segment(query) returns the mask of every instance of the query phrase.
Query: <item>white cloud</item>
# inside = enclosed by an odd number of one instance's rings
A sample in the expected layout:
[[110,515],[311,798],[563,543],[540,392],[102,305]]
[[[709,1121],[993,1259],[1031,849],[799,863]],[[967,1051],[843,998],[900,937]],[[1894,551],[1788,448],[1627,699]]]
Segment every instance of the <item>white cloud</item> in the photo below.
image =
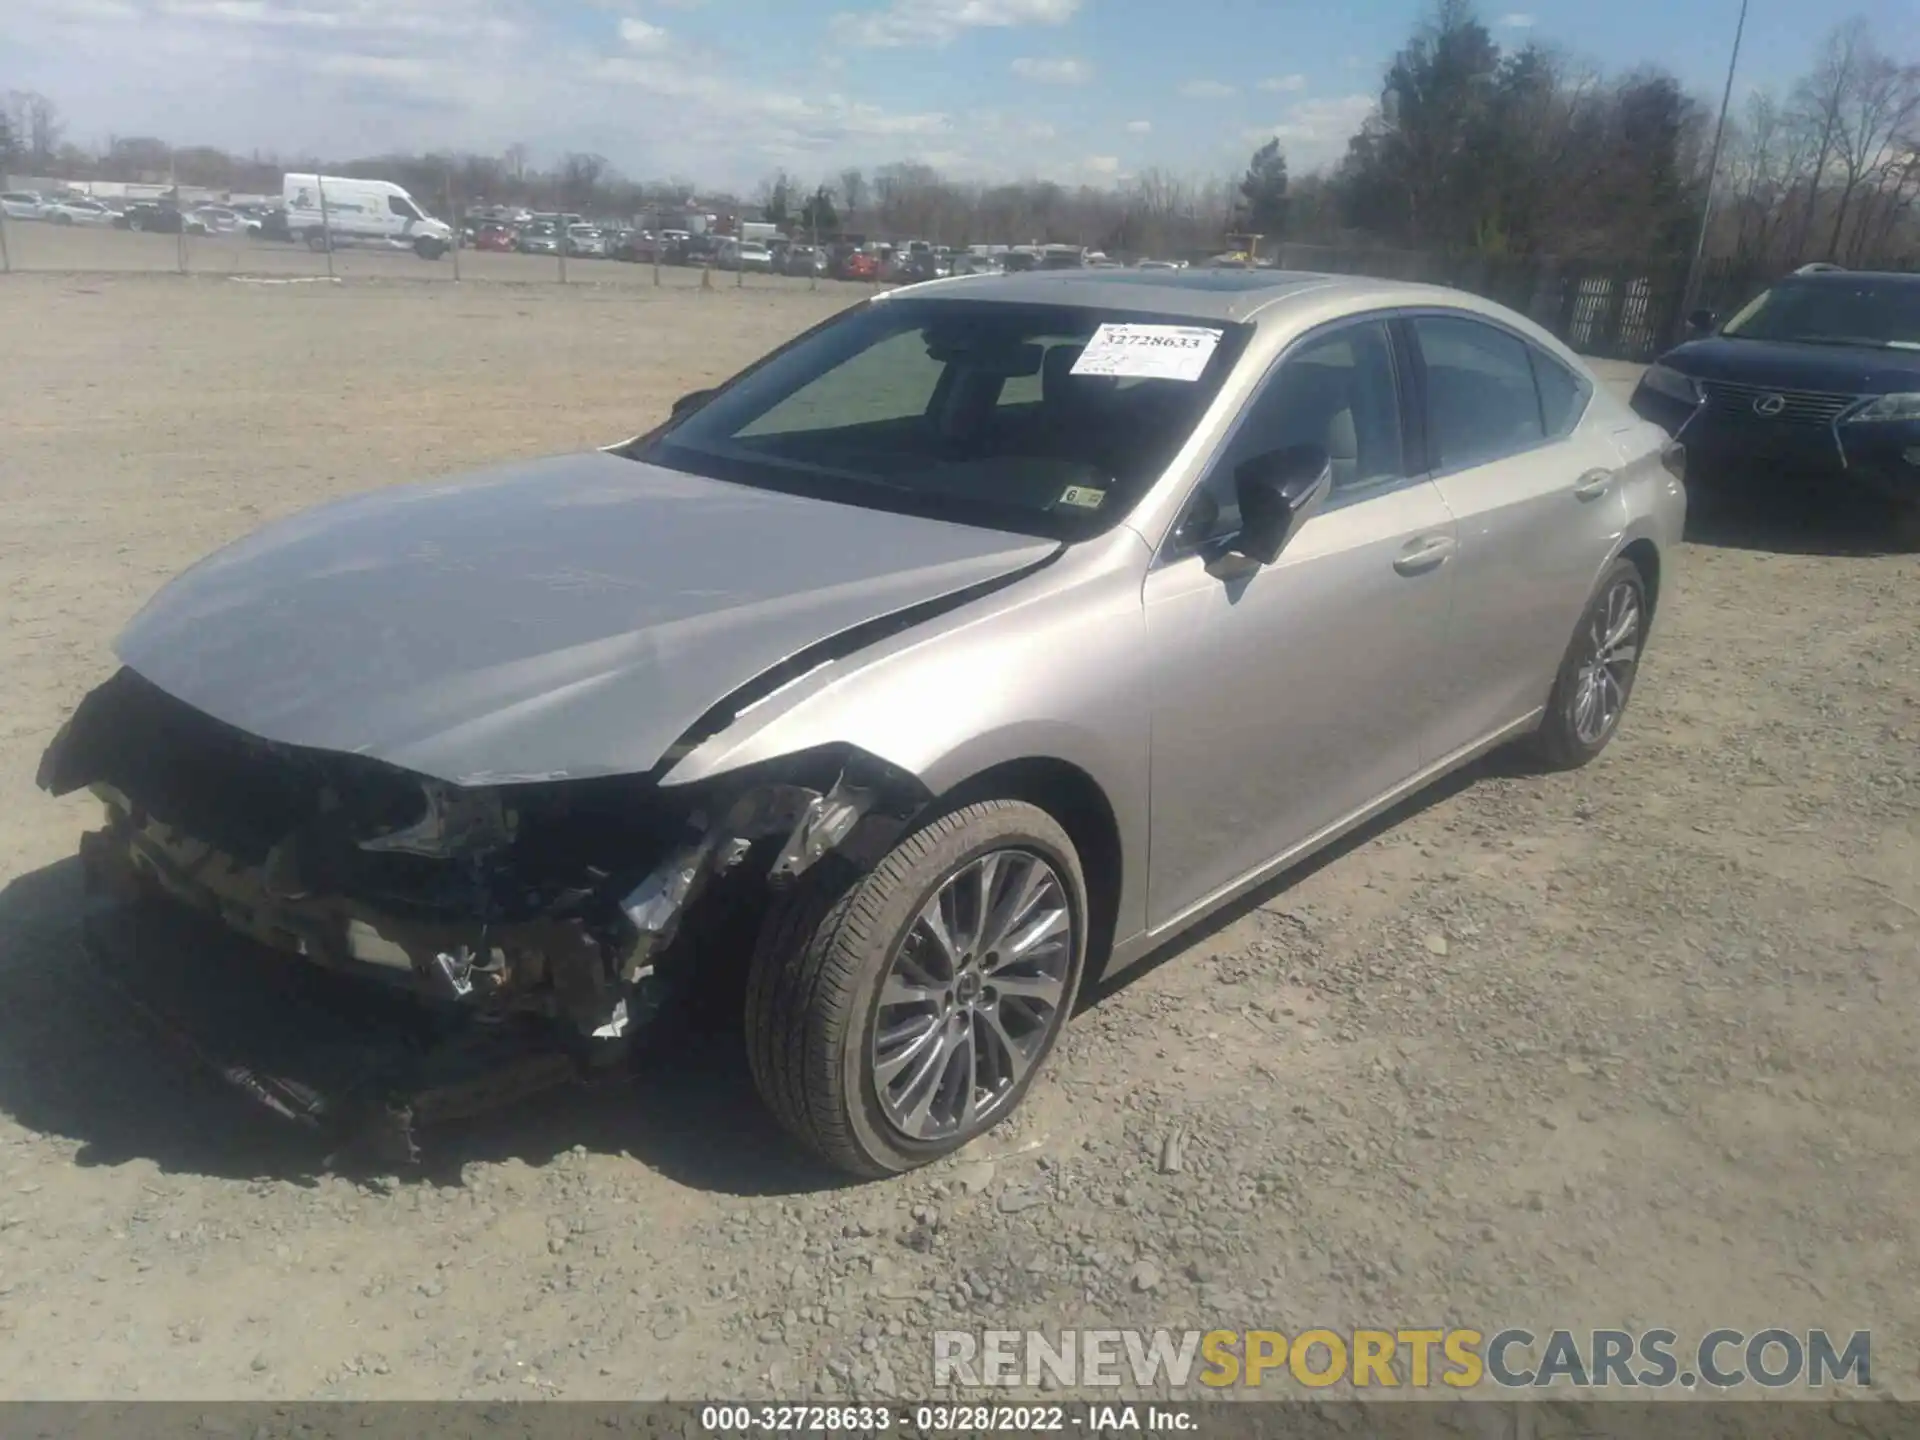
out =
[[[862,92],[858,51],[844,74],[816,66],[805,49],[793,57],[793,74],[747,73],[744,61],[699,47],[670,17],[695,0],[600,0],[584,31],[545,0],[0,0],[0,51],[11,63],[1,81],[52,95],[81,144],[109,134],[149,134],[246,153],[354,158],[399,151],[455,150],[494,155],[520,143],[536,164],[550,164],[569,149],[597,152],[637,180],[688,175],[701,185],[747,193],[776,164],[810,177],[903,160],[928,163],[957,178],[990,181],[1040,174],[1068,184],[1090,181],[1084,150],[1106,148],[1100,141],[1071,143],[1044,120],[1011,105],[994,126],[929,105],[882,105]],[[881,15],[939,14],[959,33],[971,27],[1064,20],[1082,0],[943,0],[939,7],[900,2]],[[1046,72],[1064,81],[1076,72],[1055,67]]]
[[1135,120],[1127,122],[1124,128],[1129,134],[1146,134],[1151,132],[1153,128],[1152,123],[1146,120]]
[[621,20],[618,28],[620,37],[629,48],[637,52],[656,52],[665,48],[669,40],[668,32],[663,28],[636,17],[628,17]]
[[970,29],[1060,26],[1069,21],[1078,9],[1081,0],[894,0],[882,9],[834,14],[830,25],[835,36],[849,44],[875,48],[946,45]]
[[1232,98],[1237,92],[1233,86],[1217,80],[1209,79],[1197,79],[1186,82],[1179,87],[1179,93],[1186,98],[1208,100]]
[[[495,36],[520,30],[518,25],[498,14],[475,19],[466,7],[446,5],[438,0],[397,0],[393,3],[377,3],[373,0],[203,0],[161,0],[144,22],[150,26],[171,20],[252,29],[330,32],[339,34],[456,37],[479,31]],[[495,11],[510,8],[495,4]]]
[[1280,121],[1268,126],[1252,128],[1242,132],[1242,139],[1248,144],[1262,144],[1271,139],[1279,139],[1293,171],[1303,173],[1321,167],[1343,156],[1347,143],[1373,111],[1376,102],[1372,96],[1357,94],[1342,97],[1302,101],[1290,107]]
[[1120,163],[1118,157],[1107,155],[1089,156],[1084,162],[1084,166],[1087,171],[1094,174],[1112,176],[1118,173]]
[[1020,57],[1011,62],[1010,70],[1016,77],[1036,83],[1060,85],[1078,85],[1087,83],[1093,76],[1092,66],[1079,58],[1042,58]]
[[1257,88],[1262,91],[1276,93],[1285,93],[1296,92],[1305,88],[1307,83],[1307,76],[1295,73],[1281,76],[1263,78],[1258,83]]
[[1495,25],[1502,28],[1529,28],[1535,25],[1537,19],[1533,14],[1525,12],[1511,12],[1500,16]]

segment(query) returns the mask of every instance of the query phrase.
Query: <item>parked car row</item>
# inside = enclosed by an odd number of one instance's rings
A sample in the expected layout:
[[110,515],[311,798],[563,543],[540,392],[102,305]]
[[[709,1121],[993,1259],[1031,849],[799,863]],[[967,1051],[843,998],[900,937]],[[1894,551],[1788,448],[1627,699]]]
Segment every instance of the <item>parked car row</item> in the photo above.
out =
[[10,220],[30,220],[62,226],[108,227],[131,231],[193,235],[242,234],[265,240],[292,240],[284,210],[276,206],[203,204],[183,209],[172,199],[136,200],[113,203],[90,196],[67,193],[51,195],[25,191],[10,191],[0,194],[0,211]]
[[120,212],[89,196],[67,193],[49,195],[25,191],[9,191],[0,195],[0,209],[8,219],[40,221],[65,226],[83,225],[110,226],[116,223]]
[[[1118,266],[1102,253],[1074,245],[1002,246],[957,250],[919,239],[895,243],[841,239],[822,244],[766,234],[770,226],[748,224],[742,237],[646,229],[595,221],[575,213],[511,213],[495,207],[467,219],[457,230],[431,217],[399,186],[383,181],[324,176],[327,207],[320,206],[321,183],[313,176],[288,175],[282,204],[203,204],[182,210],[173,200],[134,201],[120,206],[70,192],[54,196],[22,191],[0,193],[0,208],[9,219],[192,235],[238,235],[288,243],[304,241],[313,249],[370,243],[405,246],[432,260],[454,245],[481,251],[710,267],[726,271],[906,284],[957,275]],[[1139,260],[1139,269],[1184,269],[1184,261]]]

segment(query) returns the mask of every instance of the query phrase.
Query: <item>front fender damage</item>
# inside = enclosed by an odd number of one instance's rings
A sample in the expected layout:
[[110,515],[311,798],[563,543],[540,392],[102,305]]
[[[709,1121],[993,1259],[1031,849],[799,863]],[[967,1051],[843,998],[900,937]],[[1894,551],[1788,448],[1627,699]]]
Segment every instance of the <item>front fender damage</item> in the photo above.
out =
[[[638,987],[656,974],[656,960],[672,945],[684,915],[697,904],[714,881],[744,865],[767,841],[780,841],[763,876],[771,892],[785,891],[829,854],[837,854],[861,872],[876,862],[930,797],[913,776],[858,750],[791,758],[720,786],[718,820],[708,823],[706,809],[695,812],[692,827],[697,833],[674,849],[621,899],[621,909],[634,934],[616,977],[622,986]],[[830,782],[812,785],[784,776],[832,766],[836,772]]]
[[640,965],[670,940],[681,912],[697,898],[707,879],[730,871],[746,859],[757,841],[776,836],[784,837],[765,875],[769,887],[783,891],[826,855],[837,851],[861,870],[869,868],[928,797],[908,776],[884,773],[876,762],[845,769],[826,791],[776,781],[752,786],[734,800],[723,820],[698,839],[679,848],[629,893],[621,906],[638,934],[631,959]]

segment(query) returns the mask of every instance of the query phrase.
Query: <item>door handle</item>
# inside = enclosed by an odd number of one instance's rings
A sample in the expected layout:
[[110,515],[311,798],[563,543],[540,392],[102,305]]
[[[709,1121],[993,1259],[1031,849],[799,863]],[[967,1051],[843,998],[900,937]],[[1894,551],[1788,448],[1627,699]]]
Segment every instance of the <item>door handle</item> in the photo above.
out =
[[1421,574],[1438,568],[1455,550],[1455,539],[1443,535],[1420,537],[1409,544],[1393,562],[1393,566],[1398,573],[1408,576]]
[[1575,484],[1572,492],[1575,498],[1584,501],[1594,500],[1606,494],[1610,489],[1614,479],[1614,472],[1604,469],[1596,469],[1585,473]]

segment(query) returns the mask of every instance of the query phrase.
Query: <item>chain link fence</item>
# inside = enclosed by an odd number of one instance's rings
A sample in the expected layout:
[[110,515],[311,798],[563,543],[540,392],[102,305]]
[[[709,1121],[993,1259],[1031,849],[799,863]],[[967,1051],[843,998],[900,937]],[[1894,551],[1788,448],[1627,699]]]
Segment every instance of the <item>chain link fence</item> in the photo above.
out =
[[536,253],[478,248],[466,241],[431,259],[397,245],[268,239],[241,229],[195,233],[0,216],[0,270],[12,273],[76,273],[173,274],[226,277],[269,283],[320,283],[372,278],[451,284],[466,282],[542,285],[557,284],[631,287],[843,292],[851,300],[883,287],[883,282],[843,280],[813,273],[789,276],[758,265],[728,267],[725,262],[674,263],[645,257],[629,260],[577,253]]
[[[856,299],[886,286],[882,280],[844,280],[816,273],[783,274],[779,261],[729,264],[725,257],[678,263],[653,258],[643,249],[635,260],[561,251],[537,253],[479,247],[467,240],[430,259],[398,245],[265,239],[242,230],[167,233],[17,218],[0,219],[0,267],[14,272],[171,273],[233,277],[266,283],[346,281],[371,278],[453,284],[462,282],[787,291],[830,291]],[[1441,284],[1484,295],[1531,317],[1585,356],[1647,362],[1683,336],[1684,260],[1465,256],[1356,247],[1279,244],[1267,257],[1280,268],[1373,276]],[[1725,316],[1779,277],[1762,267],[1715,260],[1704,267],[1697,304]]]

